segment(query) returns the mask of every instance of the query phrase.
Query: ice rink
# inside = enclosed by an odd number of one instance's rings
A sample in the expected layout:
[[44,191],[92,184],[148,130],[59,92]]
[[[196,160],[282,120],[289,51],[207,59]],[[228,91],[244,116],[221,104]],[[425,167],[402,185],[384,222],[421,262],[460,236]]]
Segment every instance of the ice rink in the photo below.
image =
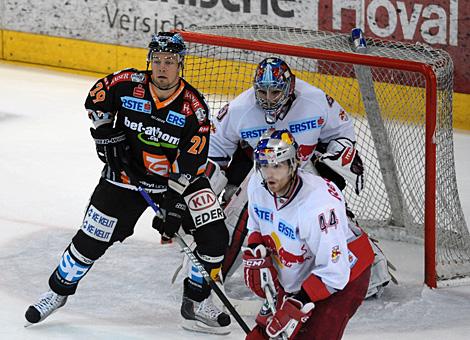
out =
[[[187,332],[180,327],[181,274],[174,285],[170,283],[175,269],[181,262],[182,256],[177,245],[160,245],[158,233],[151,228],[152,213],[149,208],[139,222],[133,237],[113,247],[100,259],[82,282],[76,295],[70,298],[66,305],[44,322],[24,329],[24,313],[28,305],[49,288],[46,281],[57,264],[61,254],[80,225],[88,199],[99,178],[102,165],[95,154],[93,141],[89,133],[90,124],[83,106],[86,95],[96,78],[0,62],[0,301],[0,339],[244,339],[244,333],[232,317],[231,335],[221,337]],[[366,301],[349,324],[343,339],[365,340],[370,339],[434,340],[441,339],[470,339],[470,285],[466,286],[431,290],[423,286],[423,246],[387,241],[382,241],[381,245],[390,259],[398,268],[396,275],[400,283],[387,288],[382,298]],[[470,134],[457,131],[454,135],[459,192],[468,226],[470,219]],[[254,322],[253,318],[244,317],[249,326]]]

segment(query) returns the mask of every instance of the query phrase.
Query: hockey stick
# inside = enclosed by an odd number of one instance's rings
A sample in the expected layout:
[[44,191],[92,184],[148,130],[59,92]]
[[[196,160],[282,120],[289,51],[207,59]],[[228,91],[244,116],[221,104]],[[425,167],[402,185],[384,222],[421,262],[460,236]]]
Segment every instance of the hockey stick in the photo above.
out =
[[[202,275],[205,280],[210,286],[241,327],[247,335],[251,331],[250,329],[221,290],[213,280],[205,269],[199,261],[181,236],[177,233],[175,233],[175,238],[177,242],[196,268],[197,268]],[[136,185],[139,192],[149,205],[153,209],[155,213],[159,218],[163,218],[163,215],[160,209],[144,189],[140,185]],[[139,183],[131,178],[128,171],[126,172],[133,183]]]
[[[276,306],[275,306],[273,290],[269,281],[267,277],[264,276],[266,275],[264,272],[262,279],[263,282],[265,283],[264,290],[268,304],[269,308],[274,316],[275,312],[276,314]],[[285,332],[281,332],[281,336],[283,340],[288,340],[288,338]]]
[[175,233],[175,237],[177,242],[193,264],[199,271],[203,276],[205,280],[211,287],[239,324],[246,334],[250,333],[250,329],[241,317],[230,302],[205,269],[195,256],[194,254],[181,236],[177,233]]
[[[266,299],[273,315],[276,313],[276,308],[275,306],[273,294],[269,285],[266,285],[264,289],[266,297]],[[288,340],[288,338],[284,331],[281,334],[283,340]]]

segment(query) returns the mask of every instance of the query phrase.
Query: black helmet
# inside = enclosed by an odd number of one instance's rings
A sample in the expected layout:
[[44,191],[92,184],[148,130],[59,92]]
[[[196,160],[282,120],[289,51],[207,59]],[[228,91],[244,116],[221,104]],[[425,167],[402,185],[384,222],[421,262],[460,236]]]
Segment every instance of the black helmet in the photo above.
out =
[[156,52],[167,52],[177,54],[183,57],[187,51],[186,46],[182,37],[179,33],[165,32],[160,32],[157,34],[152,34],[151,41],[148,46],[149,50],[147,58],[147,61],[150,62],[152,58],[152,54]]

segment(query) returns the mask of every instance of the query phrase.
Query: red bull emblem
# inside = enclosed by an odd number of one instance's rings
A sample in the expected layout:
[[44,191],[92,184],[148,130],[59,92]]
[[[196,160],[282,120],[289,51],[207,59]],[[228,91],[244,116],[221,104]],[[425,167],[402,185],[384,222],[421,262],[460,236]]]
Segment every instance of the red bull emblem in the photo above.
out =
[[293,139],[291,134],[286,132],[285,132],[283,133],[282,134],[281,139],[285,142],[290,145],[293,144]]
[[339,260],[341,253],[341,252],[338,245],[337,245],[332,248],[331,259],[333,263],[337,263]]
[[303,263],[307,260],[311,259],[311,256],[306,256],[307,251],[305,244],[301,246],[302,254],[298,255],[288,251],[282,246],[278,236],[275,232],[272,232],[271,235],[263,235],[263,242],[266,246],[273,254],[275,260],[282,269],[284,265],[289,268],[294,264],[299,264]]

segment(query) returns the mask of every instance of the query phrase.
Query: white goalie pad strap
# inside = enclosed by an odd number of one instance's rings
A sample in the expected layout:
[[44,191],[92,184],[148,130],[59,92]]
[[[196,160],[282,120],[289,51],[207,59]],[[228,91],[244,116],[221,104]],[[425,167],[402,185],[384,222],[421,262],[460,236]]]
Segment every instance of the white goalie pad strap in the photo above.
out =
[[184,199],[188,207],[196,228],[197,228],[215,221],[219,220],[223,220],[225,217],[223,210],[220,205],[217,197],[211,189],[206,188],[197,191],[191,194],[184,196]]
[[205,173],[209,180],[212,189],[218,197],[222,191],[225,187],[227,185],[228,181],[223,170],[221,170],[220,165],[213,161],[209,159],[206,165],[206,169]]

